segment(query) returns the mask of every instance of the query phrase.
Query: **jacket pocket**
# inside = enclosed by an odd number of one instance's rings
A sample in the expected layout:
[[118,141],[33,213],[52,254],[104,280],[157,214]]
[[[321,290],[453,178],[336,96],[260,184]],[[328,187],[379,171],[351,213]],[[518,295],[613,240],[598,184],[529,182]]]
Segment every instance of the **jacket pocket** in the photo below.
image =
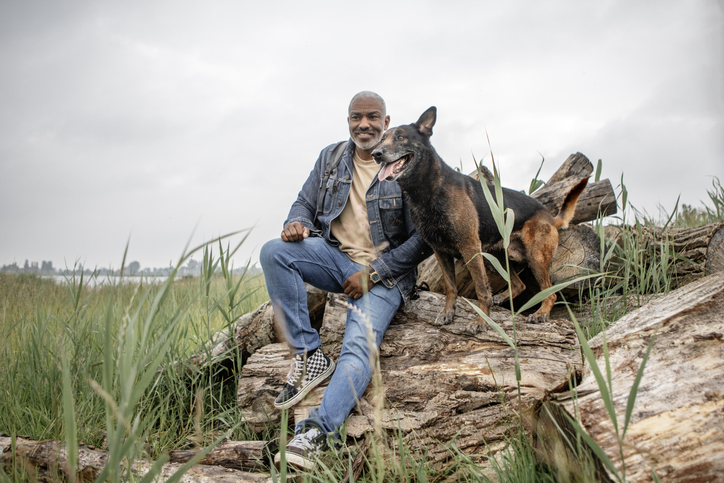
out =
[[398,235],[405,232],[403,205],[401,196],[391,196],[389,197],[383,197],[379,199],[380,216],[383,230],[386,234],[393,235]]

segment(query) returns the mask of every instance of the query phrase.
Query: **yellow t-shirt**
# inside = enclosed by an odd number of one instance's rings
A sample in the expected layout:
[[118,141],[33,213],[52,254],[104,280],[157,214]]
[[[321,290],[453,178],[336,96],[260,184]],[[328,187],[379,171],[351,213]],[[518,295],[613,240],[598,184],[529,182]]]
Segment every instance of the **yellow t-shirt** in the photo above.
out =
[[332,221],[330,228],[332,234],[340,243],[340,248],[351,260],[366,266],[377,257],[375,249],[372,242],[366,205],[366,193],[373,179],[379,171],[380,165],[373,160],[366,161],[360,158],[355,151],[353,158],[353,175],[349,198],[339,217]]

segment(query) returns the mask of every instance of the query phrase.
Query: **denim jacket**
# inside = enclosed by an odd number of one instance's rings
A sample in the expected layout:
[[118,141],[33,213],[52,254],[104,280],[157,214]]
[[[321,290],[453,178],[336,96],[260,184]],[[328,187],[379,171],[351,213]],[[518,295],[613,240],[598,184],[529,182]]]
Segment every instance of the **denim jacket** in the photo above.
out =
[[[409,206],[405,206],[405,198],[397,182],[380,181],[375,177],[367,191],[366,198],[367,211],[373,245],[379,250],[379,256],[369,264],[380,275],[381,281],[388,288],[398,287],[406,304],[414,293],[417,274],[416,266],[431,254],[432,250],[417,234],[409,214]],[[352,181],[353,158],[354,142],[350,139],[337,167],[330,174],[323,192],[324,199],[322,211],[317,212],[318,198],[322,192],[322,183],[326,166],[336,144],[331,145],[322,150],[316,163],[292,207],[284,226],[297,221],[311,230],[311,236],[321,236],[330,244],[338,247],[339,243],[330,233],[330,223],[340,215],[348,199]]]

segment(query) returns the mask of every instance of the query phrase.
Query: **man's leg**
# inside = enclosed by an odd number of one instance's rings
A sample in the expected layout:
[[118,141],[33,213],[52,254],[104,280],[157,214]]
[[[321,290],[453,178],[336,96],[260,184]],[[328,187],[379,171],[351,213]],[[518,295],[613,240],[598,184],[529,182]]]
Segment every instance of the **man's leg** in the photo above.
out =
[[335,372],[324,394],[321,406],[311,410],[309,418],[297,424],[297,432],[307,427],[319,427],[323,432],[336,434],[368,386],[372,375],[374,362],[369,359],[375,355],[392,318],[397,311],[402,301],[401,294],[396,287],[389,289],[380,283],[373,286],[370,292],[359,299],[348,298],[348,302],[365,314],[361,316],[357,311],[348,309],[346,326],[343,344]]
[[267,288],[276,318],[280,325],[292,354],[303,354],[318,348],[321,343],[318,333],[311,327],[308,310],[305,282],[326,291],[338,293],[343,292],[342,285],[348,276],[360,269],[358,265],[353,262],[336,247],[331,246],[320,237],[311,237],[302,241],[294,242],[286,242],[278,238],[267,242],[261,249],[260,260],[264,274]]

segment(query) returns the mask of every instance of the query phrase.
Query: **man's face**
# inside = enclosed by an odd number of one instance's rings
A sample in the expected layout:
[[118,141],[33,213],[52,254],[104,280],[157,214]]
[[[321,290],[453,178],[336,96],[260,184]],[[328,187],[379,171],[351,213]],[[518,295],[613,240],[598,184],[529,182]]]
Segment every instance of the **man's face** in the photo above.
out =
[[354,101],[350,106],[348,120],[350,134],[353,141],[359,149],[370,152],[378,145],[384,132],[387,128],[389,124],[390,118],[385,114],[383,105],[378,100],[370,98],[371,99],[359,99]]

